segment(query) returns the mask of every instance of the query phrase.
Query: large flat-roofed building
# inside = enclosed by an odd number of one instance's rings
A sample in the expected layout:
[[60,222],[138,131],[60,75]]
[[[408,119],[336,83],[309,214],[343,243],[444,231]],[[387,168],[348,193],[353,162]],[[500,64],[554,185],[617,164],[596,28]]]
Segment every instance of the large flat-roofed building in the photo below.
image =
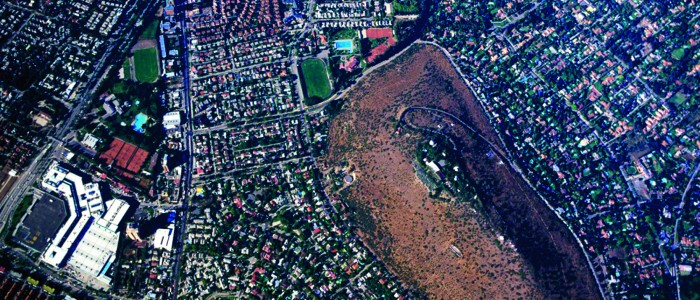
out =
[[49,244],[68,217],[68,209],[65,200],[46,193],[40,195],[36,194],[37,199],[26,216],[16,229],[14,236],[15,241],[38,253],[43,253]]
[[119,238],[118,226],[120,221],[129,209],[129,205],[124,200],[111,200],[107,202],[107,210],[102,217],[94,219],[82,238],[78,243],[73,253],[67,262],[67,266],[73,270],[77,270],[86,275],[94,277],[108,286],[112,281],[106,274],[116,257]]
[[50,191],[71,199],[77,199],[76,203],[81,211],[87,209],[92,216],[101,216],[104,212],[104,207],[98,185],[95,183],[84,183],[84,177],[68,170],[57,162],[54,162],[42,181],[42,187]]
[[181,123],[180,113],[177,111],[173,112],[170,112],[164,115],[162,123],[165,129],[169,130],[179,128],[179,127]]
[[84,177],[69,170],[57,162],[54,162],[42,180],[42,185],[45,189],[59,194],[66,198],[68,209],[68,218],[58,231],[41,258],[45,263],[57,268],[64,268],[73,273],[79,279],[97,288],[108,288],[112,279],[106,274],[115,259],[119,238],[118,226],[130,207],[126,201],[116,199],[104,202],[97,183],[85,183]]
[[156,230],[153,241],[155,249],[163,249],[168,251],[172,251],[173,237],[175,228],[174,224],[170,224],[167,228],[161,228]]

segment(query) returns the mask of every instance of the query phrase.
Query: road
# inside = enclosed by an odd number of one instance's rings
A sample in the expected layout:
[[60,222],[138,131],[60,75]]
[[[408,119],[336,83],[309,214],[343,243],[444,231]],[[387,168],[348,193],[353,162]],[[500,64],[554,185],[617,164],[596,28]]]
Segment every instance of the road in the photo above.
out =
[[278,121],[286,119],[298,118],[303,115],[303,111],[290,111],[288,112],[282,113],[271,116],[268,116],[252,118],[247,119],[243,122],[239,121],[230,122],[210,127],[194,129],[191,131],[194,135],[198,135],[207,134],[213,131],[224,130],[233,127],[242,127],[271,122]]
[[[0,231],[2,230],[29,187],[39,176],[45,172],[54,157],[60,157],[63,143],[57,140],[64,140],[70,133],[70,129],[73,122],[78,116],[83,114],[83,108],[93,96],[99,87],[99,83],[106,74],[105,63],[115,49],[119,49],[124,46],[126,41],[131,41],[131,36],[135,31],[131,28],[127,28],[122,25],[113,35],[124,37],[117,40],[110,39],[110,45],[95,64],[91,78],[85,84],[86,89],[77,100],[71,110],[69,117],[61,123],[54,133],[52,141],[46,148],[35,157],[33,161],[28,168],[24,171],[0,206]],[[134,1],[129,11],[133,11],[137,5],[138,1]],[[150,9],[143,9],[139,17],[142,17],[144,13]],[[0,246],[4,246],[4,241],[0,239]],[[149,8],[153,8],[153,3],[151,3]]]
[[306,108],[302,84],[301,83],[301,75],[299,71],[299,58],[295,53],[291,60],[292,64],[291,65],[291,69],[290,73],[296,76],[295,84],[295,88],[298,96],[299,96],[299,100],[302,111],[303,110],[307,109]]
[[[133,37],[134,29],[123,26],[114,31],[114,36],[123,37],[119,39],[109,39],[108,48],[94,65],[93,74],[85,85],[85,89],[72,107],[69,117],[57,126],[53,135],[49,136],[50,141],[34,159],[22,174],[0,206],[0,231],[5,227],[26,192],[38,178],[45,173],[54,158],[61,158],[64,140],[71,138],[72,134],[71,127],[73,122],[78,116],[83,114],[82,110],[94,95],[107,71],[105,64],[115,50],[121,52],[126,51]],[[84,285],[62,270],[55,270],[37,265],[42,273],[59,280],[76,293],[85,289]],[[25,254],[9,247],[6,250],[16,255],[28,263],[37,263]],[[145,13],[152,10],[156,2],[152,2],[144,9],[140,10],[138,18],[142,18]],[[139,2],[135,1],[125,14],[134,15]],[[0,237],[0,247],[5,247],[4,237]],[[108,295],[98,294],[97,296],[103,298]]]
[[[179,272],[184,236],[189,205],[189,199],[192,182],[193,157],[192,152],[193,119],[192,100],[190,96],[189,59],[187,43],[186,22],[184,12],[180,11],[178,16],[182,31],[182,40],[184,51],[184,79],[185,103],[184,107],[187,118],[185,130],[186,144],[188,159],[183,172],[182,189],[181,213],[178,219],[179,225],[175,243],[173,276],[177,277]],[[584,248],[582,243],[569,225],[554,209],[544,197],[537,193],[541,199],[559,218],[564,223],[575,238],[588,262],[589,267],[595,279],[601,294],[605,299],[606,296],[588,254]],[[537,192],[526,176],[522,172],[518,166],[511,162],[507,148],[495,145],[490,141],[477,132],[480,138],[487,142],[502,157],[503,161],[507,162],[531,188]],[[454,68],[458,72],[474,95],[483,104],[484,102],[472,87],[471,83],[466,80],[464,75],[447,50],[435,43],[427,41],[417,40],[415,44],[429,44],[435,46],[445,54]],[[353,86],[349,86],[322,102],[306,108],[310,111],[317,111],[324,108],[328,104],[335,100],[346,97]],[[357,80],[361,80],[378,69],[384,66],[403,54],[413,45],[411,44],[384,61],[365,70]],[[475,130],[455,116],[442,110],[424,107],[413,107],[409,109],[427,110],[446,115],[473,131]],[[201,134],[218,129],[223,129],[225,126],[196,130],[195,134]],[[178,280],[174,280],[173,298],[176,299],[179,291],[178,286]],[[517,16],[511,22],[519,20],[524,15],[535,8],[533,8]],[[294,56],[291,61],[295,69],[298,58]],[[184,0],[178,0],[177,9],[183,5]],[[217,175],[227,176],[238,170]],[[500,143],[505,145],[500,135],[499,136]],[[297,86],[297,91],[300,92],[300,86]],[[302,98],[303,93],[299,93]]]
[[[683,215],[683,209],[685,205],[686,201],[686,197],[688,193],[692,187],[692,184],[696,178],[700,169],[700,164],[697,164],[684,190],[681,201],[678,211],[678,216],[675,222],[674,231],[674,244],[678,242],[678,227],[680,222]],[[677,255],[674,251],[674,271],[676,275],[676,296],[678,300],[680,300],[681,294],[680,288],[680,284],[678,278],[678,262]],[[663,251],[660,252],[663,253]]]
[[[312,111],[320,111],[327,105],[333,101],[337,99],[341,99],[347,96],[350,91],[357,84],[353,84],[340,91],[336,92],[336,94],[325,100],[314,105],[307,107],[307,110]],[[355,80],[358,82],[379,68],[391,62],[395,59],[399,57],[409,49],[413,46],[413,44],[419,41],[415,41],[404,48],[404,49],[385,60],[363,71],[361,75]]]
[[[22,197],[27,189],[34,180],[38,174],[37,169],[41,169],[46,167],[47,161],[51,161],[45,155],[49,149],[53,147],[53,145],[43,149],[38,156],[22,174],[15,184],[11,191],[7,196],[0,207],[0,233],[13,213],[16,207],[23,197]],[[0,237],[0,245],[4,244],[4,237]]]
[[[186,227],[192,183],[192,177],[194,160],[192,139],[194,134],[203,134],[218,129],[222,129],[228,125],[215,128],[200,129],[195,132],[193,122],[194,116],[192,99],[190,92],[189,54],[187,32],[187,19],[185,14],[186,0],[177,0],[175,4],[176,10],[176,17],[180,24],[182,31],[183,63],[183,86],[185,101],[185,112],[187,119],[185,128],[186,150],[188,154],[188,158],[183,171],[184,180],[181,181],[182,186],[180,214],[177,220],[179,224],[176,228],[173,256],[173,276],[175,279],[173,285],[172,299],[177,299],[179,291],[179,272],[182,258],[184,242],[183,241],[186,230]],[[297,63],[288,57],[274,63],[283,62]],[[313,0],[308,8],[310,12],[313,5]],[[257,65],[245,67],[245,69],[257,66]],[[306,26],[312,22],[310,21]]]
[[[573,230],[569,223],[564,220],[545,197],[540,194],[528,178],[517,165],[508,158],[513,157],[505,146],[506,144],[503,139],[500,133],[496,130],[497,135],[499,139],[500,144],[505,145],[501,148],[507,153],[505,160],[519,175],[547,206],[551,210],[552,210],[559,219],[568,229],[577,242],[588,263],[590,269],[598,287],[601,297],[604,299],[610,298],[601,284],[598,274],[596,273],[591,259],[579,237]],[[453,67],[458,73],[469,89],[474,97],[476,97],[485,113],[486,111],[484,106],[485,101],[480,94],[476,93],[471,83],[466,78],[459,67],[454,61],[452,57],[447,50],[438,44],[433,42],[419,40],[415,43],[427,44],[432,45],[440,49],[450,62]],[[452,115],[446,112],[448,115]]]
[[187,40],[187,27],[185,11],[186,0],[180,0],[176,2],[176,14],[181,26],[183,54],[183,83],[186,120],[185,132],[187,159],[182,175],[184,180],[181,180],[182,188],[180,203],[182,203],[177,221],[179,225],[176,229],[174,245],[174,250],[172,258],[174,260],[172,277],[174,278],[172,294],[172,299],[176,299],[179,291],[179,274],[181,258],[183,247],[183,239],[185,234],[189,204],[190,192],[192,180],[193,157],[192,153],[193,119],[192,100],[190,96],[189,50]]
[[283,166],[281,165],[296,163],[300,161],[309,160],[314,163],[314,157],[310,156],[305,156],[297,157],[279,161],[261,164],[250,165],[250,166],[234,169],[224,172],[210,175],[206,177],[201,177],[196,179],[196,183],[201,184],[206,183],[217,180],[223,180],[232,178],[241,172],[245,172],[258,170],[262,168],[273,166]]

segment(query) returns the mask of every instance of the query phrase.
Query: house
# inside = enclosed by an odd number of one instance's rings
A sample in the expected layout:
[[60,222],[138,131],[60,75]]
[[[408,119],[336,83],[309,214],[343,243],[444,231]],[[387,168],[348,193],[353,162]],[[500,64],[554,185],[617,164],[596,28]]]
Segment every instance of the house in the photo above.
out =
[[172,4],[168,3],[165,8],[165,15],[168,16],[174,16],[175,14],[174,6]]
[[348,72],[352,72],[358,64],[359,63],[356,57],[357,56],[352,56],[352,57],[345,61],[340,63],[339,68]]
[[173,235],[175,228],[175,224],[170,224],[167,228],[163,228],[157,229],[154,235],[154,239],[153,241],[155,249],[163,249],[167,251],[172,251]]
[[436,163],[432,161],[427,161],[426,164],[430,169],[436,173],[440,172],[440,169]]
[[111,104],[112,103],[106,102],[102,104],[104,105],[102,106],[105,111],[105,113],[103,116],[103,118],[106,118],[113,115],[115,111],[114,110]]
[[81,143],[86,147],[94,150],[95,149],[97,144],[99,141],[99,139],[91,134],[86,134],[86,135]]

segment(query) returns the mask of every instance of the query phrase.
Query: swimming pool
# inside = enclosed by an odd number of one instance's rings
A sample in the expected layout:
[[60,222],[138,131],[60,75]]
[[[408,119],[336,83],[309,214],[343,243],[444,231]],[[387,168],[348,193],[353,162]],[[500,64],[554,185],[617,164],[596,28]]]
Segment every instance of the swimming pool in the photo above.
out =
[[139,115],[136,115],[134,120],[131,125],[132,125],[132,129],[137,132],[142,133],[144,132],[144,129],[141,127],[147,122],[148,118],[145,114],[141,113],[137,114]]
[[334,42],[334,45],[336,50],[347,51],[352,52],[354,49],[353,41],[349,39],[345,39],[347,40],[338,40]]

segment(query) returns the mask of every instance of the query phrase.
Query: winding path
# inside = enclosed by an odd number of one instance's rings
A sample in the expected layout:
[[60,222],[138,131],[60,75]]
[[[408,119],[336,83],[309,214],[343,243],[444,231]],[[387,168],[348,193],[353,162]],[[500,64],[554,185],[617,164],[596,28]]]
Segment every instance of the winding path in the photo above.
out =
[[344,89],[340,91],[336,92],[336,94],[325,100],[314,105],[306,107],[308,111],[317,111],[321,110],[332,101],[346,97],[349,92],[358,84],[355,84],[375,71],[379,68],[384,66],[399,57],[414,45],[420,41],[415,41],[407,46],[399,52],[393,55],[387,59],[363,71],[361,75],[355,80],[356,83],[350,85]]
[[[505,146],[506,145],[500,133],[495,130],[501,145],[505,147],[497,147],[491,142],[478,132],[455,116],[448,112],[433,108],[423,107],[412,107],[411,109],[423,109],[441,113],[451,117],[467,128],[476,133],[479,137],[483,139],[498,153],[501,158],[509,164],[557,217],[568,229],[578,244],[588,264],[588,266],[596,282],[600,294],[603,299],[613,298],[612,295],[606,294],[590,257],[580,239],[573,230],[570,224],[563,219],[547,199],[538,191],[527,177],[517,165],[513,163],[509,157],[513,157]],[[485,101],[481,95],[476,92],[471,83],[465,76],[448,51],[443,47],[435,42],[422,40],[418,39],[399,52],[382,62],[365,70],[359,78],[355,81],[358,82],[379,68],[384,66],[402,55],[415,44],[431,45],[441,50],[455,70],[474,96],[479,102],[482,109],[485,113],[484,105]],[[353,84],[329,98],[315,105],[306,108],[311,111],[320,110],[333,101],[345,97],[353,88],[357,84]],[[505,154],[500,151],[505,151]]]
[[[678,227],[682,217],[683,209],[685,205],[686,197],[688,193],[692,186],[693,182],[697,176],[700,169],[700,163],[696,165],[696,166],[687,184],[681,199],[681,202],[679,206],[679,215],[675,222],[674,229],[674,243],[678,243]],[[678,260],[675,252],[673,256],[674,267],[674,271],[676,275],[676,291],[677,291],[676,295],[678,300],[682,299],[681,298],[680,287],[680,283],[678,279],[678,271],[679,273]]]
[[[596,282],[600,294],[603,299],[613,298],[612,295],[606,294],[597,273],[596,272],[591,259],[582,242],[569,223],[560,215],[546,198],[540,193],[517,165],[513,163],[509,157],[513,157],[505,146],[506,145],[499,131],[495,130],[501,145],[505,147],[497,147],[468,125],[455,116],[447,112],[435,108],[419,107],[413,109],[425,109],[442,113],[456,120],[467,128],[477,133],[479,137],[485,140],[489,145],[495,149],[501,149],[507,153],[505,155],[499,151],[499,155],[511,166],[528,185],[557,217],[568,229],[575,239],[588,263],[589,268]],[[471,83],[466,78],[459,67],[454,61],[453,58],[447,50],[440,45],[434,42],[421,40],[416,40],[414,44],[426,44],[434,46],[441,50],[457,73],[458,73],[473,95],[478,99],[482,109],[485,113],[484,105],[485,101],[482,96],[475,91]],[[392,60],[396,57],[391,57]]]

